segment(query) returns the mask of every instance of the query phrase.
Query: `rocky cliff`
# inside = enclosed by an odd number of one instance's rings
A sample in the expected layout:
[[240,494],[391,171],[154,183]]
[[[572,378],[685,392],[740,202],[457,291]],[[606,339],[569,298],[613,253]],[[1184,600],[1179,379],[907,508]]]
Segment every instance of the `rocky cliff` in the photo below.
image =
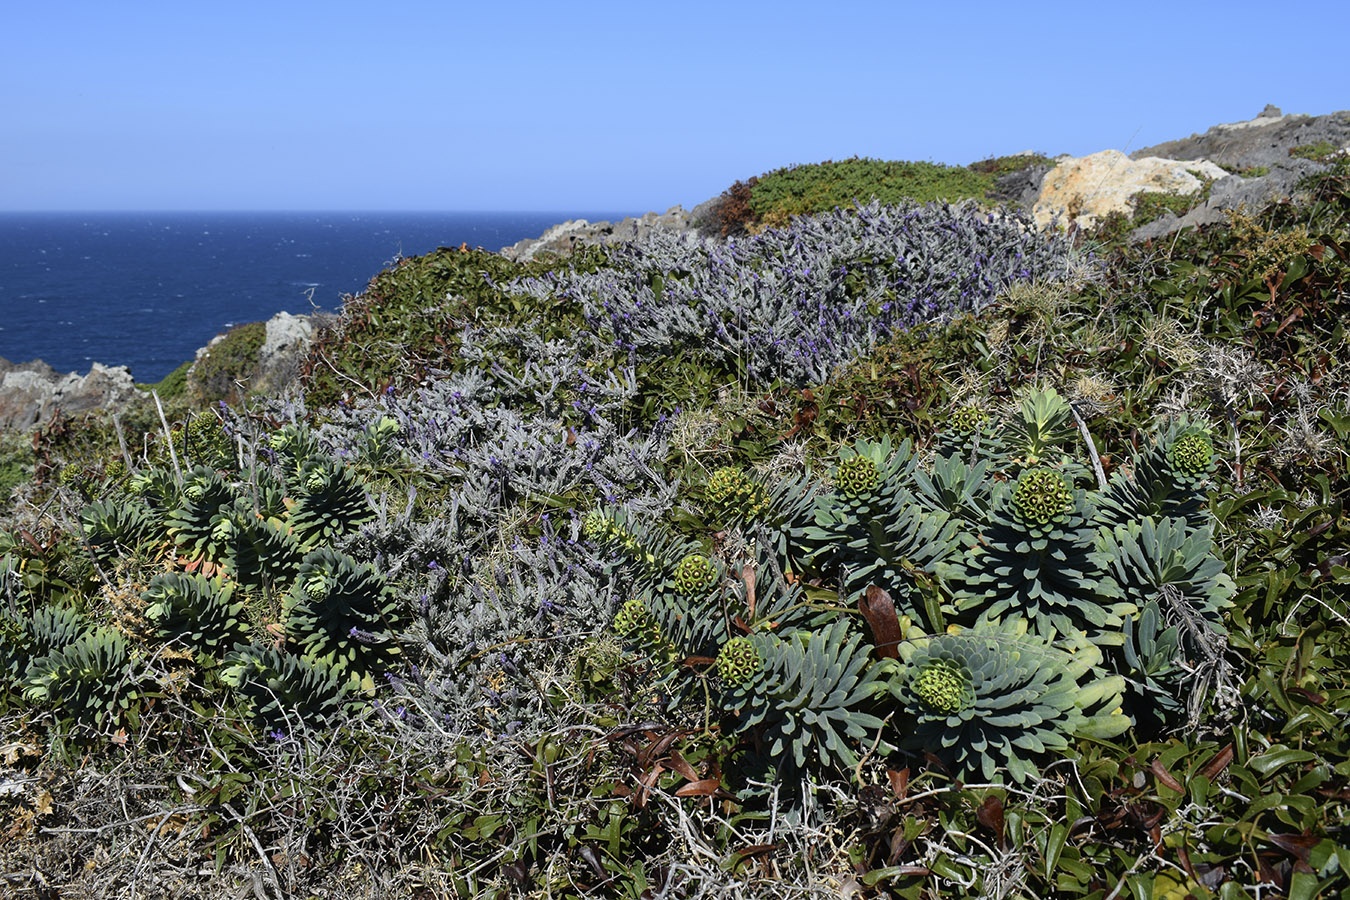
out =
[[67,414],[84,412],[100,408],[115,408],[124,404],[137,394],[130,371],[125,366],[111,367],[94,362],[87,374],[59,373],[41,360],[15,364],[0,357],[0,430],[23,430],[49,420],[60,410]]

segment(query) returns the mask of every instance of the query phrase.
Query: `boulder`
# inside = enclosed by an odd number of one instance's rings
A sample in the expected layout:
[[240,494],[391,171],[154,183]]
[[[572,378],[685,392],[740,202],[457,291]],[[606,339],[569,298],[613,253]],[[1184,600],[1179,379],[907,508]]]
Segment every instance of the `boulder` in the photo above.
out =
[[16,365],[0,357],[0,430],[24,430],[49,421],[59,410],[70,415],[101,408],[114,409],[122,407],[137,394],[130,371],[126,366],[110,367],[95,362],[84,376],[74,373],[58,373],[41,360]]
[[255,391],[279,395],[287,393],[297,383],[301,365],[312,341],[315,330],[333,318],[330,314],[297,315],[281,312],[266,322],[266,337],[259,352],[256,372],[250,382],[250,388]]
[[1128,216],[1133,213],[1132,197],[1141,192],[1156,192],[1190,196],[1201,191],[1206,179],[1214,180],[1227,177],[1229,173],[1211,162],[1204,160],[1183,161],[1153,157],[1132,159],[1117,150],[1106,150],[1083,157],[1060,157],[1056,167],[1044,175],[1033,211],[1038,224],[1043,228],[1057,220],[1062,224],[1090,228],[1112,213],[1118,212]]

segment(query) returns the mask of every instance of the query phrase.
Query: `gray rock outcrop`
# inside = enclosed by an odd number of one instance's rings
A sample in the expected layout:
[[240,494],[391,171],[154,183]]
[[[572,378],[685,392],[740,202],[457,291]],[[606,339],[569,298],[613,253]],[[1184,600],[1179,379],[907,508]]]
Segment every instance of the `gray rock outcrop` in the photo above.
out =
[[530,261],[545,253],[565,255],[582,246],[608,244],[636,239],[655,230],[689,231],[694,228],[694,217],[677,204],[662,214],[649,212],[640,217],[627,217],[617,223],[603,221],[592,223],[584,219],[572,220],[553,226],[537,239],[526,239],[500,250],[501,255],[516,261]]
[[1337,152],[1350,149],[1350,110],[1318,116],[1283,114],[1279,108],[1269,105],[1255,118],[1241,122],[1216,125],[1204,133],[1148,147],[1131,154],[1132,158],[1163,156],[1180,160],[1206,159],[1235,174],[1214,182],[1205,201],[1182,217],[1168,214],[1131,232],[1132,240],[1162,237],[1182,227],[1204,225],[1224,220],[1226,211],[1245,206],[1253,211],[1268,203],[1292,198],[1301,179],[1322,169],[1323,163],[1294,154],[1300,149],[1325,144]]
[[110,367],[95,362],[84,376],[74,373],[59,373],[42,361],[15,364],[0,358],[0,430],[24,430],[50,420],[59,411],[69,414],[79,413],[101,408],[116,409],[124,405],[137,394],[130,371],[126,366]]
[[296,315],[280,312],[266,323],[266,337],[259,353],[257,369],[250,383],[251,389],[260,392],[283,393],[294,386],[298,379],[300,366],[312,341],[316,326],[333,317],[314,315]]

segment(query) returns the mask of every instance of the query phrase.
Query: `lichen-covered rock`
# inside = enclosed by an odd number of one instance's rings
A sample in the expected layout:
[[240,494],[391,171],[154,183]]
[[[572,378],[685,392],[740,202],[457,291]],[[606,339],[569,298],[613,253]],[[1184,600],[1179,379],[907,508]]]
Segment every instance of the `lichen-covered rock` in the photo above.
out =
[[1129,216],[1133,213],[1132,197],[1144,191],[1188,196],[1201,192],[1205,179],[1217,180],[1228,176],[1229,172],[1206,160],[1182,161],[1152,157],[1132,159],[1117,150],[1105,150],[1083,157],[1062,157],[1055,168],[1044,176],[1034,210],[1037,224],[1044,228],[1057,219],[1063,225],[1073,224],[1089,229],[1114,212]]
[[58,373],[41,360],[16,365],[0,357],[0,430],[23,430],[50,420],[59,410],[68,414],[84,412],[102,408],[118,408],[135,396],[136,392],[130,371],[126,366],[110,367],[95,362],[84,376],[74,373]]

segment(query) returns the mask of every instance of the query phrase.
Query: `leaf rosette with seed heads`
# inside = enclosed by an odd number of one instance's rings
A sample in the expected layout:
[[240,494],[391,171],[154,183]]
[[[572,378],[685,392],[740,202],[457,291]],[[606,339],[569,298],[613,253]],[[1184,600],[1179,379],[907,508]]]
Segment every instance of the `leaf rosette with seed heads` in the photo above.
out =
[[717,469],[710,476],[704,488],[704,499],[711,518],[718,524],[727,524],[737,521],[753,521],[762,517],[770,509],[770,498],[764,488],[739,468],[727,466]]
[[1172,443],[1167,454],[1173,476],[1180,487],[1196,487],[1206,482],[1214,470],[1213,447],[1208,437],[1202,431],[1192,430],[1183,434]]
[[701,595],[709,592],[718,581],[718,569],[711,559],[701,554],[688,554],[676,566],[672,576],[672,580],[675,591],[681,595],[690,596]]
[[744,637],[734,637],[721,648],[716,660],[716,667],[719,675],[727,684],[741,684],[752,678],[761,669],[762,661],[754,642]]
[[1052,533],[1056,527],[1067,520],[1074,507],[1074,499],[1071,489],[1059,473],[1048,469],[1035,469],[1025,472],[1018,480],[1012,498],[1012,505],[1018,518],[1030,535],[1044,537]]
[[835,472],[835,483],[837,488],[846,495],[855,497],[869,493],[876,488],[880,481],[880,472],[874,460],[864,456],[855,456],[841,461]]
[[1036,760],[1049,751],[1065,751],[1074,737],[1108,738],[1120,734],[1131,722],[1119,710],[1123,680],[1118,676],[1100,676],[1094,668],[1101,655],[1085,647],[1079,655],[1066,653],[1014,628],[991,632],[963,631],[901,644],[901,660],[890,680],[890,690],[910,726],[901,742],[904,748],[933,753],[961,774],[976,774],[993,781],[1003,769],[1017,781],[1024,781],[1037,771]]

